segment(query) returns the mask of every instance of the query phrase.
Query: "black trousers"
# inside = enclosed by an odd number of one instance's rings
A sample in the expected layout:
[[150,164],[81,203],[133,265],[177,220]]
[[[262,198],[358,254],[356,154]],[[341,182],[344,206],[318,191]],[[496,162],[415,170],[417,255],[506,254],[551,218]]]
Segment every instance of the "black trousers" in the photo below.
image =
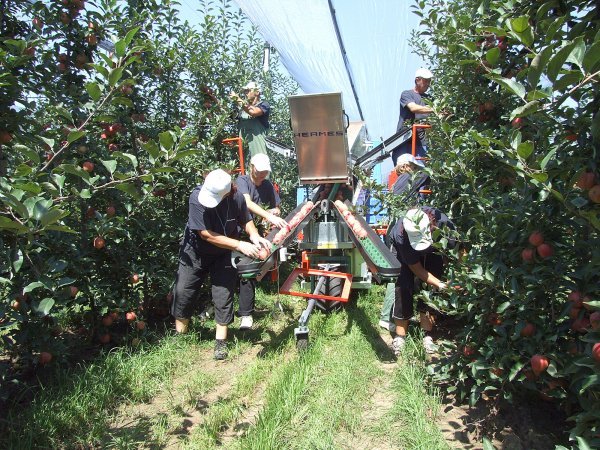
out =
[[[402,262],[400,274],[396,281],[394,306],[392,312],[392,318],[400,320],[409,320],[414,314],[413,300],[415,291],[415,285],[421,282],[414,274],[407,264]],[[444,268],[442,255],[434,253],[429,253],[421,256],[420,262],[426,270],[438,278],[442,278]],[[417,305],[417,311],[426,311],[426,304],[420,300]]]
[[209,274],[210,276],[212,297],[215,308],[215,322],[220,325],[229,325],[233,320],[233,296],[238,279],[237,270],[231,263],[231,252],[227,251],[217,256],[209,255],[198,255],[191,246],[182,246],[180,250],[178,271],[176,277],[173,300],[171,307],[171,314],[177,319],[189,319],[198,303],[200,288]]

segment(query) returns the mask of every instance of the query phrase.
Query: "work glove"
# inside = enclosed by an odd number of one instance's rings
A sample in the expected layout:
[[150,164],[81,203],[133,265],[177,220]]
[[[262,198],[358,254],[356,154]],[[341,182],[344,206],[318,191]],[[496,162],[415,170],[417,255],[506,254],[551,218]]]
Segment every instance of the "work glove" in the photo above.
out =
[[251,243],[243,241],[239,241],[239,243],[235,250],[245,255],[246,256],[256,259],[258,256],[259,248],[255,245]]

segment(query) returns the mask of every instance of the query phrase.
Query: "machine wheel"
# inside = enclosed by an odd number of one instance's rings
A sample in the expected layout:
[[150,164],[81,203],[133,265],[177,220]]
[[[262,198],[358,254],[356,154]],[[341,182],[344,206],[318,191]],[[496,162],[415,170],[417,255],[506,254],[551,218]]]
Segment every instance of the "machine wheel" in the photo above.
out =
[[296,348],[298,352],[302,352],[307,350],[309,341],[308,338],[308,334],[302,334],[296,336]]
[[[323,285],[319,291],[319,295],[326,295],[339,297],[341,295],[344,281],[344,279],[340,278],[332,278],[328,277]],[[315,306],[319,309],[324,312],[331,312],[336,311],[342,309],[344,303],[339,301],[316,300]]]

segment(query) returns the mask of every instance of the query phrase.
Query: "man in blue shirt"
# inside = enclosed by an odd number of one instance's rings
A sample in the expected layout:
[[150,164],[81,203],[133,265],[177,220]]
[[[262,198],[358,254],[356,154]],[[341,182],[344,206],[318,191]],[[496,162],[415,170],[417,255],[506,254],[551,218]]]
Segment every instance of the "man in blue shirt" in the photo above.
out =
[[[425,105],[423,98],[427,98],[426,92],[429,88],[433,75],[428,69],[420,68],[415,72],[415,87],[410,90],[403,91],[400,98],[400,110],[399,119],[396,132],[411,126],[413,122],[425,118],[433,111],[430,107]],[[424,128],[417,131],[416,146],[416,156],[424,157],[427,151],[426,146],[426,137]],[[410,139],[393,150],[392,159],[394,166],[396,166],[398,157],[404,153],[412,153],[412,140]]]
[[[230,174],[218,168],[207,175],[203,185],[195,187],[189,198],[189,215],[179,253],[179,265],[173,295],[171,313],[175,319],[176,331],[180,333],[187,332],[190,318],[198,301],[200,287],[210,274],[212,297],[215,307],[216,337],[214,358],[218,360],[227,358],[227,327],[233,320],[233,295],[237,279],[237,271],[231,262],[231,251],[235,250],[256,259],[261,247],[270,249],[271,243],[259,235],[248,210],[243,195],[237,192],[231,178]],[[239,229],[245,229],[251,242],[239,240]]]

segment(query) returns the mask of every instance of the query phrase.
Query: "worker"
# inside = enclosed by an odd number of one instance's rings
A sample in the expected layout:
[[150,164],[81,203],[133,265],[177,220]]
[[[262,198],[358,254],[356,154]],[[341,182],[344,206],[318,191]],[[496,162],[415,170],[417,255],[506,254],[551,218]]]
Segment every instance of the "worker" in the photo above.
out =
[[[424,200],[426,196],[419,192],[428,186],[430,178],[427,172],[423,171],[424,165],[422,161],[417,159],[410,154],[401,154],[398,159],[397,164],[394,170],[397,177],[391,188],[392,193],[401,197],[402,202],[420,202]],[[387,283],[386,290],[379,323],[381,327],[394,333],[396,328],[391,316],[395,296],[395,283]],[[388,236],[386,236],[386,245],[390,246],[393,254],[395,251],[389,240]],[[395,219],[391,219],[388,230],[392,230],[395,223]]]
[[[426,93],[430,86],[433,75],[427,68],[419,68],[415,74],[415,84],[414,89],[403,91],[400,98],[400,108],[399,119],[396,132],[398,132],[411,126],[413,122],[427,117],[434,110],[425,104],[423,99],[428,97]],[[415,154],[420,157],[424,157],[427,152],[427,145],[425,129],[417,129]],[[396,167],[398,157],[404,153],[412,153],[412,140],[410,139],[394,149],[392,156],[392,162]]]
[[[261,247],[271,249],[269,241],[260,236],[252,220],[243,195],[237,192],[229,173],[218,168],[207,175],[203,184],[194,188],[189,198],[189,215],[179,253],[179,265],[175,285],[171,312],[175,320],[176,332],[181,333],[187,332],[190,318],[198,300],[200,288],[208,273],[210,274],[212,299],[215,307],[216,336],[214,358],[221,361],[227,357],[227,336],[228,326],[233,320],[233,295],[237,279],[237,272],[231,261],[231,251],[236,250],[249,257],[257,258]],[[239,237],[239,228],[245,229],[251,242],[241,241]]]
[[[239,176],[236,181],[238,192],[242,194],[245,199],[248,210],[253,217],[260,217],[272,225],[281,229],[288,225],[286,221],[280,217],[280,199],[273,185],[267,178],[271,171],[270,158],[265,154],[256,154],[251,158],[249,174]],[[252,314],[254,310],[256,281],[253,277],[249,279],[240,277],[239,300],[238,316],[240,317],[240,329],[250,329],[253,325],[253,319]],[[264,209],[261,205],[266,205]]]
[[[392,342],[392,348],[397,356],[404,346],[409,320],[414,315],[413,298],[415,290],[415,277],[439,291],[450,289],[448,283],[441,281],[444,268],[444,257],[433,247],[433,238],[434,234],[439,238],[441,234],[433,230],[454,230],[454,225],[448,217],[437,209],[427,206],[422,206],[417,208],[410,209],[395,225],[390,234],[390,239],[398,259],[401,264],[401,270],[396,282],[395,299],[392,314],[396,327],[396,336]],[[424,349],[428,353],[433,353],[436,348],[431,333],[434,323],[434,317],[423,301],[419,300],[416,308],[420,313],[420,325],[425,334],[423,340]],[[456,241],[450,236],[446,236],[448,241],[448,247],[454,247]]]
[[237,93],[233,92],[229,95],[237,104],[240,109],[238,119],[240,136],[242,139],[246,150],[245,154],[251,157],[257,154],[268,154],[266,144],[266,134],[269,127],[269,121],[270,107],[269,103],[261,99],[261,91],[256,82],[251,81],[242,89],[242,93],[246,95],[246,99],[241,98]]

